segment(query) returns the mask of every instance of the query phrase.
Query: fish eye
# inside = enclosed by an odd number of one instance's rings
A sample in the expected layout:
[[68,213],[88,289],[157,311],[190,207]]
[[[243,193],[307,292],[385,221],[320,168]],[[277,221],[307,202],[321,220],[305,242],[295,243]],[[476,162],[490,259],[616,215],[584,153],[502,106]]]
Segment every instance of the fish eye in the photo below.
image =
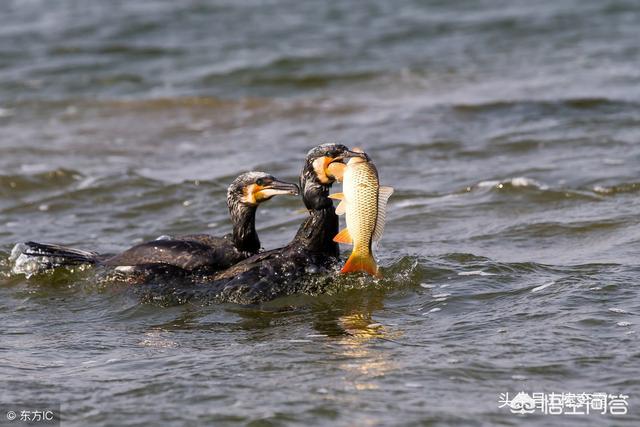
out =
[[260,186],[264,185],[265,181],[263,178],[259,178],[256,180],[256,184]]

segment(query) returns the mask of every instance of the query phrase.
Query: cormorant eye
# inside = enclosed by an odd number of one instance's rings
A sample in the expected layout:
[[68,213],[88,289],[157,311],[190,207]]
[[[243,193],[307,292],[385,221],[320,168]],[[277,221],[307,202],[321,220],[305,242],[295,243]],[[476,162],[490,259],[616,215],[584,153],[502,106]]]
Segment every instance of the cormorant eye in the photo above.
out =
[[263,178],[260,178],[256,180],[256,184],[260,186],[263,186],[265,182]]

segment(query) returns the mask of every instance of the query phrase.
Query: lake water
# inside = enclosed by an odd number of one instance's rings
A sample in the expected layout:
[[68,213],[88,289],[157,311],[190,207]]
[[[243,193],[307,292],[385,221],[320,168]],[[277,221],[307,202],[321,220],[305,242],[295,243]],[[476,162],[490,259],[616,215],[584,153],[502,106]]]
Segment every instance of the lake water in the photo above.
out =
[[[0,3],[0,326],[0,402],[60,402],[64,426],[111,425],[321,425],[634,426],[640,424],[640,279],[640,4],[633,1],[336,1],[96,2],[17,0]],[[143,303],[126,289],[96,280],[91,271],[61,271],[30,278],[11,273],[8,256],[16,241],[53,241],[111,253],[163,234],[202,232],[223,235],[230,230],[224,198],[227,184],[242,170],[266,170],[285,180],[296,180],[307,149],[327,140],[365,148],[377,164],[383,184],[395,187],[378,256],[387,279],[384,286],[355,277],[342,281],[343,289],[317,297],[297,296],[264,307],[206,304],[163,305]],[[516,415],[498,404],[500,393],[604,393],[628,395],[628,415]],[[257,223],[263,245],[270,249],[289,242],[304,217],[299,199],[280,197],[259,208]]]

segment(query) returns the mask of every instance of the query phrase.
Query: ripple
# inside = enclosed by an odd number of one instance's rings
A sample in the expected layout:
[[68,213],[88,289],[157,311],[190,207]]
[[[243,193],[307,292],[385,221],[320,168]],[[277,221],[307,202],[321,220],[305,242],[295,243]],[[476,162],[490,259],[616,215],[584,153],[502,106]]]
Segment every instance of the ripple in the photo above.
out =
[[531,288],[531,292],[538,292],[545,289],[550,286],[554,285],[556,283],[552,281],[536,287],[532,289]]
[[559,110],[566,109],[589,110],[598,110],[612,108],[631,108],[637,105],[637,103],[630,101],[598,97],[594,98],[584,97],[586,98],[570,98],[559,100],[529,100],[525,99],[513,101],[508,100],[500,101],[500,100],[483,103],[469,104],[458,104],[451,107],[455,110],[461,112],[477,113],[492,112],[515,109],[526,107],[544,110],[549,110],[548,113]]
[[74,170],[62,168],[58,168],[33,174],[7,175],[0,175],[0,195],[7,197],[14,196],[22,196],[31,192],[40,192],[40,191],[67,187],[72,184],[83,178],[81,173]]
[[526,197],[533,201],[550,203],[562,200],[573,200],[598,201],[602,200],[599,194],[578,189],[564,188],[555,188],[548,185],[527,177],[516,177],[499,180],[491,180],[481,181],[476,184],[467,187],[453,194],[458,194],[490,191],[494,195],[507,197],[515,195]]
[[609,186],[597,185],[593,187],[593,191],[596,193],[609,196],[610,195],[623,194],[632,193],[636,193],[640,191],[640,182],[633,182],[629,183],[625,183]]
[[458,272],[459,277],[460,276],[471,276],[475,275],[480,276],[494,276],[497,274],[493,273],[489,273],[484,271],[478,270],[474,270],[472,271]]

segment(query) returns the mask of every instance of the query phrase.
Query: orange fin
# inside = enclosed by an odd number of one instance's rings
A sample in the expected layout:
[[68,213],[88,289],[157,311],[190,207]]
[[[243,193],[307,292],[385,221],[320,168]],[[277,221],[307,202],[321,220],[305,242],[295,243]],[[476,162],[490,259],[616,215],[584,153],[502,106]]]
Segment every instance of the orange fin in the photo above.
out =
[[347,227],[346,229],[341,230],[333,239],[334,242],[346,244],[352,244],[352,238]]
[[352,253],[350,257],[349,257],[341,271],[342,273],[365,272],[371,275],[380,278],[377,265],[375,260],[371,254],[367,255],[369,256]]
[[344,194],[342,193],[333,193],[335,194],[330,194],[328,197],[332,199],[338,200],[342,200],[344,198]]

